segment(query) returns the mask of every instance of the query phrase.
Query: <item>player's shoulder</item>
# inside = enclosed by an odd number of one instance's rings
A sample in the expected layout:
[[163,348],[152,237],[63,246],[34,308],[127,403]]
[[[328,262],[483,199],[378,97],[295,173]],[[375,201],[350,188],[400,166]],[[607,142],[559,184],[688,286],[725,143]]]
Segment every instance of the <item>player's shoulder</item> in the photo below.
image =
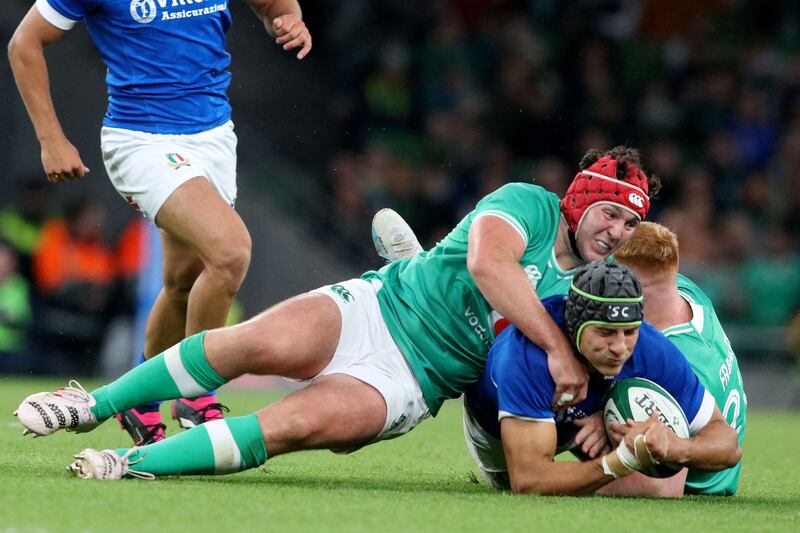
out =
[[527,243],[549,243],[553,240],[556,233],[560,217],[559,198],[554,194],[539,186],[528,183],[515,182],[507,184],[484,197],[478,204],[471,215],[469,220],[487,215],[496,216],[506,221],[520,233]]
[[680,293],[691,302],[699,305],[706,306],[710,306],[710,299],[698,285],[689,278],[682,274],[678,274],[677,279],[677,286]]
[[643,322],[633,354],[625,364],[625,374],[629,376],[647,378],[669,389],[669,385],[681,380],[686,376],[692,373],[690,364],[681,350],[657,329],[647,322]]
[[677,347],[667,339],[665,335],[645,320],[641,326],[639,332],[639,336],[634,349],[634,355],[651,359],[655,357],[668,357],[672,354],[676,353],[680,353]]
[[695,335],[703,338],[712,339],[719,335],[724,335],[715,310],[711,301],[701,288],[686,276],[679,274],[677,280],[678,291],[685,300],[691,305],[692,317],[689,323],[668,328],[664,332],[670,338],[680,335],[684,337]]
[[560,200],[558,196],[540,186],[531,183],[519,182],[512,182],[502,186],[486,196],[483,200],[490,201],[523,202],[528,203],[532,202],[536,204],[553,205],[557,206]]

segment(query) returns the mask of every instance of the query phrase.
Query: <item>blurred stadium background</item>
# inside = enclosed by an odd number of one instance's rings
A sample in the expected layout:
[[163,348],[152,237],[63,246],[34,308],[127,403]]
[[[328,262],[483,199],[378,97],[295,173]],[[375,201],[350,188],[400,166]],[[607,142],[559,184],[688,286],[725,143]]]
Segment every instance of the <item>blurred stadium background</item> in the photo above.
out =
[[[624,143],[642,148],[648,168],[665,182],[651,217],[676,230],[681,240],[682,269],[712,297],[739,357],[751,407],[800,407],[797,364],[800,336],[800,3],[788,0],[765,3],[752,0],[574,0],[441,0],[432,2],[301,0],[315,50],[301,63],[272,44],[243,2],[230,2],[235,24],[229,33],[233,80],[230,92],[239,141],[239,208],[254,238],[253,263],[239,298],[239,316],[249,316],[285,297],[380,266],[369,237],[370,216],[380,207],[392,206],[413,224],[425,245],[432,245],[484,195],[508,181],[530,180],[562,194],[584,151]],[[48,51],[53,97],[65,130],[93,172],[81,182],[48,186],[40,166],[38,145],[5,60],[0,67],[2,187],[0,226],[0,373],[115,375],[126,369],[141,340],[138,325],[158,284],[157,253],[148,243],[152,234],[108,183],[99,154],[99,130],[105,107],[104,66],[81,25]],[[32,1],[6,0],[0,14],[0,36],[5,44]],[[63,268],[70,253],[90,258],[91,267],[80,273]]]

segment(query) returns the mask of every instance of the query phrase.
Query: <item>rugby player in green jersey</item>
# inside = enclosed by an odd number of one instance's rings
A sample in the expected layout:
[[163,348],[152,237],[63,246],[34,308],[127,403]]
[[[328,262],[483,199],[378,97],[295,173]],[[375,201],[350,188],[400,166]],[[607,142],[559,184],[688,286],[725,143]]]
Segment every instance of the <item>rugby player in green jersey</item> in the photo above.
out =
[[[726,422],[737,431],[740,448],[744,437],[746,421],[746,398],[736,356],[708,297],[689,279],[678,273],[679,253],[677,236],[667,228],[655,223],[644,223],[639,225],[633,237],[614,254],[615,260],[626,266],[636,274],[644,288],[645,318],[680,349],[705,388],[712,394]],[[739,462],[735,467],[717,472],[685,470],[672,478],[664,479],[647,478],[639,474],[615,482],[603,489],[612,493],[675,495],[683,494],[731,495],[736,493],[741,466]]]
[[352,280],[327,286],[280,303],[241,325],[195,334],[91,394],[76,386],[27,397],[16,411],[27,432],[46,436],[60,429],[88,431],[117,412],[151,401],[203,394],[245,373],[282,376],[311,382],[308,386],[249,416],[213,421],[142,449],[83,450],[71,468],[78,476],[118,479],[137,470],[142,476],[234,472],[260,465],[269,457],[293,451],[316,448],[354,450],[369,443],[402,435],[439,410],[444,399],[458,397],[482,372],[493,337],[492,313],[504,316],[548,354],[548,368],[557,384],[553,403],[563,407],[585,398],[587,375],[567,339],[538,299],[567,291],[574,268],[587,261],[606,258],[628,239],[649,209],[649,196],[659,185],[641,171],[638,151],[620,146],[607,152],[591,151],[581,161],[580,168],[563,199],[532,184],[511,183],[484,197],[450,234],[429,251]]
[[[704,386],[714,397],[725,420],[738,433],[738,444],[741,448],[745,428],[746,399],[736,357],[707,296],[689,279],[678,273],[678,237],[667,228],[655,223],[642,222],[629,241],[615,252],[615,259],[635,272],[644,286],[646,318],[681,350]],[[636,474],[608,485],[598,491],[602,494],[648,495],[674,497],[685,494],[730,495],[736,493],[741,463],[733,467],[717,472],[688,469],[668,479],[655,479]],[[413,231],[400,216],[390,210],[381,210],[372,226],[378,253],[391,261],[410,257],[422,251]],[[575,442],[588,457],[595,458],[603,454],[607,443],[601,415],[576,420],[583,429],[575,436]],[[498,333],[507,323],[501,322],[495,328]]]

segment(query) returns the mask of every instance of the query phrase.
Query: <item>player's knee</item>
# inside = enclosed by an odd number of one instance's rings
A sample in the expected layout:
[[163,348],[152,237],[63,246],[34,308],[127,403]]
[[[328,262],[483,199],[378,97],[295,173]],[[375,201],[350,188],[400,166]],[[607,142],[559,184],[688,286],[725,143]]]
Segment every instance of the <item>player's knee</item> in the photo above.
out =
[[251,258],[251,242],[248,235],[247,239],[240,239],[236,241],[228,243],[218,249],[209,257],[205,268],[213,275],[218,278],[219,282],[233,295],[237,292],[248,270]]
[[252,372],[268,374],[274,373],[276,363],[280,361],[285,360],[292,351],[293,347],[292,340],[285,334],[266,334],[262,331],[258,331],[255,327],[248,327],[240,333],[247,339],[243,344],[245,345]]
[[287,429],[287,435],[290,441],[294,442],[299,447],[304,447],[312,444],[315,435],[318,431],[317,425],[313,417],[305,413],[296,413],[292,418]]
[[301,411],[292,411],[291,413],[287,412],[281,416],[270,420],[264,432],[264,437],[268,450],[283,453],[308,449],[314,447],[316,441],[315,437],[319,432],[318,425],[313,416]]

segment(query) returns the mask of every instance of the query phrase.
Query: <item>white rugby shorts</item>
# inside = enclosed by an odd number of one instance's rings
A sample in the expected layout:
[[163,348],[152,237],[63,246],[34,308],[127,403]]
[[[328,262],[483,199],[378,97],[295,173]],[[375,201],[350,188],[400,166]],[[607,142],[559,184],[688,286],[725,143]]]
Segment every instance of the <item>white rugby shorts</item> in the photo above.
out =
[[[430,414],[421,389],[405,358],[395,343],[381,315],[377,295],[382,284],[378,279],[371,282],[359,279],[353,279],[316,289],[310,292],[323,294],[331,298],[338,305],[342,318],[341,335],[334,355],[330,362],[316,377],[333,374],[343,374],[355,377],[375,388],[384,398],[387,408],[387,417],[381,433],[370,443],[397,437],[410,431]],[[356,451],[359,447],[334,451],[347,453]]]
[[510,482],[502,442],[484,430],[472,416],[464,401],[464,413],[463,426],[466,443],[469,451],[487,482],[495,488],[502,490],[510,490]]
[[237,140],[232,120],[222,125],[196,134],[157,134],[104,126],[101,131],[101,147],[104,164],[114,187],[126,201],[152,221],[171,194],[189,179],[200,176],[207,178],[228,205],[235,205],[237,190],[236,184]]

